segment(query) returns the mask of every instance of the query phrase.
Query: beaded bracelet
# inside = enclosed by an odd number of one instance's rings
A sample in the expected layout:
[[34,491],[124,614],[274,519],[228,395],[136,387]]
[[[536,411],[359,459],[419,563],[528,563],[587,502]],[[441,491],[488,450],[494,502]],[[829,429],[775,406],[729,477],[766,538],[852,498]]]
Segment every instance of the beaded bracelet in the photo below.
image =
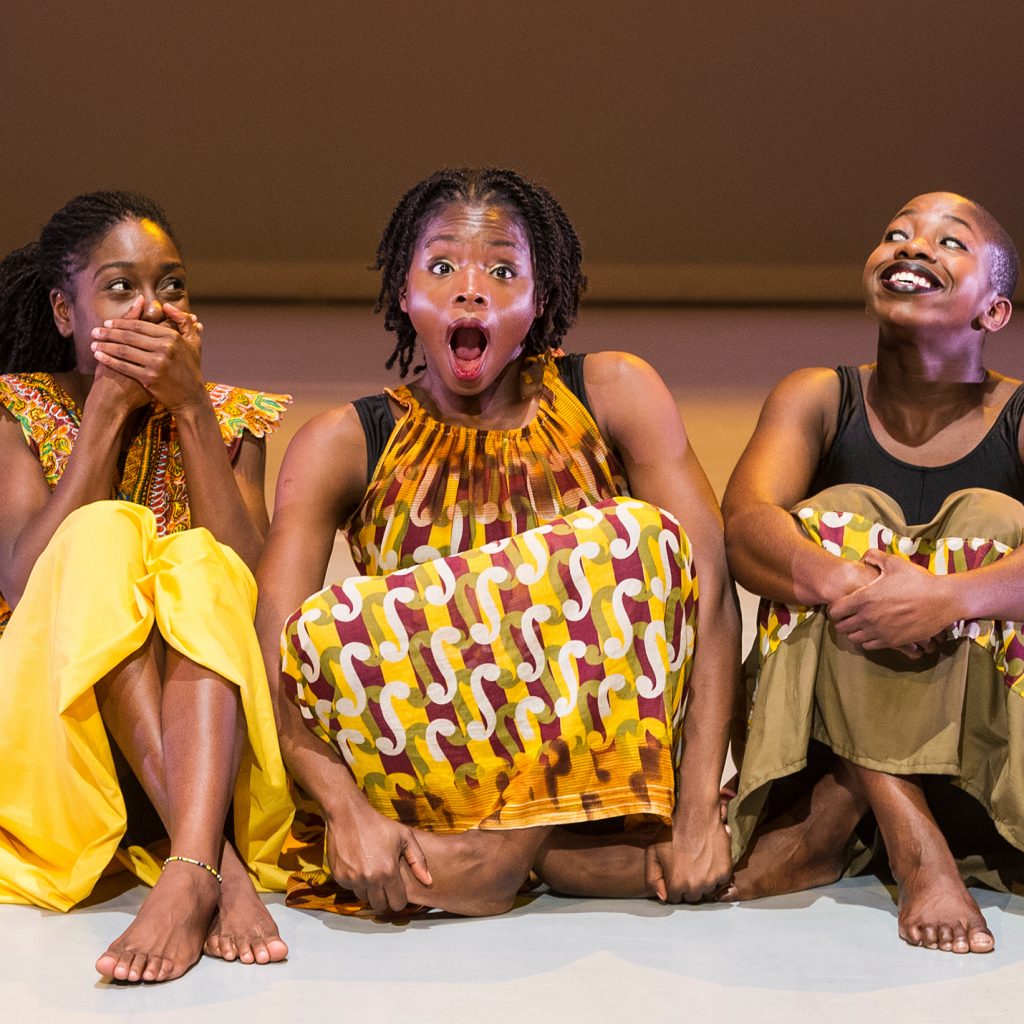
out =
[[223,883],[222,875],[211,865],[200,860],[185,856],[175,855],[166,858],[163,863],[164,867],[173,862],[180,862],[185,863],[199,867],[211,874],[216,879],[219,884]]

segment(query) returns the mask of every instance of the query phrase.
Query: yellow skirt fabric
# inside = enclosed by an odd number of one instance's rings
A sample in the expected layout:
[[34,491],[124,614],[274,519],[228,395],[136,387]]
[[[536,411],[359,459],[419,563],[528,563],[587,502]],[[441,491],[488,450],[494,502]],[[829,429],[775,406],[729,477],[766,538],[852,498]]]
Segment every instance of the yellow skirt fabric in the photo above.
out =
[[173,649],[238,686],[249,733],[233,795],[235,843],[260,888],[283,889],[286,878],[276,861],[293,815],[264,668],[252,624],[256,598],[254,579],[240,558],[203,528],[157,537],[154,514],[144,506],[106,500],[85,506],[67,518],[39,559],[0,643],[0,762],[3,778],[0,812],[0,903],[27,903],[64,912],[86,897],[116,854],[144,881],[153,885],[161,869],[142,847],[117,850],[126,826],[126,812],[107,738],[93,690],[95,684],[145,643],[154,626]]

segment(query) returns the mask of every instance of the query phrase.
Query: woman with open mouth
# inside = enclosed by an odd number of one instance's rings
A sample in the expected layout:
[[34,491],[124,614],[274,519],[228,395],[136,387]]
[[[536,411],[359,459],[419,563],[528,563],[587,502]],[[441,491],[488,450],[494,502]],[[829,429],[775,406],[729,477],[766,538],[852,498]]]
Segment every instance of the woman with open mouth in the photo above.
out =
[[[399,338],[390,360],[410,382],[329,412],[303,427],[290,446],[280,477],[274,522],[261,568],[258,625],[276,696],[283,756],[314,802],[317,828],[304,831],[309,861],[288,886],[290,904],[344,911],[398,912],[412,904],[474,916],[507,910],[532,872],[562,892],[698,901],[724,886],[732,868],[718,793],[738,672],[738,613],[726,570],[719,510],[666,387],[651,367],[626,353],[560,354],[561,341],[576,318],[583,285],[580,242],[563,210],[546,190],[509,170],[436,172],[399,201],[377,251],[385,327]],[[345,531],[360,575],[319,593],[337,529]]]

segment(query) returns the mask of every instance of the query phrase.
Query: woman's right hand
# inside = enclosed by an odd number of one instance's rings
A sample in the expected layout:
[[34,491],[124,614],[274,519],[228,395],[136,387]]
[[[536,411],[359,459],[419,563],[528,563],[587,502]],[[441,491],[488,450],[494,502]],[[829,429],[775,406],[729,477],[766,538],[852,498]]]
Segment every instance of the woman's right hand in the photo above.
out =
[[382,815],[366,805],[347,816],[342,824],[328,821],[327,842],[327,861],[333,877],[341,887],[351,890],[358,899],[368,904],[378,913],[402,910],[409,902],[400,869],[403,861],[416,879],[425,886],[433,884],[424,853],[416,839],[414,830]]

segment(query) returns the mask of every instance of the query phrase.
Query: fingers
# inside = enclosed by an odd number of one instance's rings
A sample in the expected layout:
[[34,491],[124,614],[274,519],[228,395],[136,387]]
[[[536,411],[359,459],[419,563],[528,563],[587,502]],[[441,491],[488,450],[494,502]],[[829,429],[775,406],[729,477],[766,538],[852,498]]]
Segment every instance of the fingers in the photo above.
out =
[[668,895],[663,866],[657,856],[656,847],[652,846],[647,849],[645,859],[645,881],[657,899],[663,902],[667,901]]
[[428,869],[425,856],[414,835],[410,834],[405,839],[402,854],[415,878],[424,885],[432,885],[432,877]]

